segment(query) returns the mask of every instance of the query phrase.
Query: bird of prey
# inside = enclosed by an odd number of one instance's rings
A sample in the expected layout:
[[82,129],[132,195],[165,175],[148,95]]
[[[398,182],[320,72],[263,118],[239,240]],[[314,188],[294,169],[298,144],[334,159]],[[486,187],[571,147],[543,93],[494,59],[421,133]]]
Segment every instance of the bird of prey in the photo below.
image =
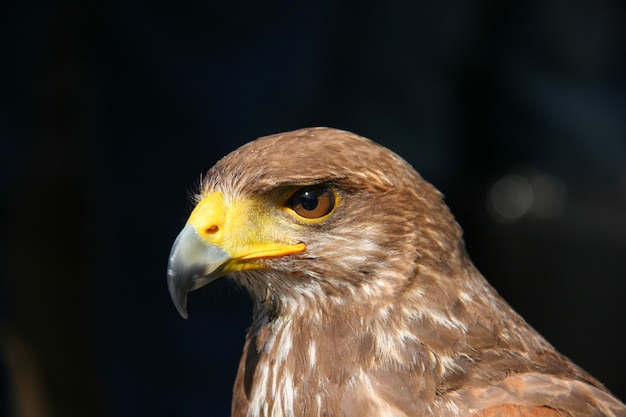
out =
[[368,139],[344,131],[326,128],[308,128],[256,139],[222,158],[202,179],[195,208],[171,249],[167,274],[169,291],[179,312],[186,317],[187,293],[225,275],[247,289],[253,301],[253,322],[248,331],[234,387],[231,416],[298,417],[329,416],[412,417],[422,416],[461,417],[543,417],[626,416],[626,406],[590,375],[559,353],[503,300],[476,269],[465,251],[462,233],[439,192],[398,155]]

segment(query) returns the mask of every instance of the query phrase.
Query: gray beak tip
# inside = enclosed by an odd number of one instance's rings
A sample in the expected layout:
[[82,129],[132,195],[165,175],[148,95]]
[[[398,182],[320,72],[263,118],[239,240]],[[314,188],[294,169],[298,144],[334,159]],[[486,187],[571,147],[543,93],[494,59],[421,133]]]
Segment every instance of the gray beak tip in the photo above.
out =
[[186,319],[188,318],[187,305],[187,298],[188,288],[184,288],[176,278],[176,275],[172,269],[168,268],[167,280],[170,296],[175,307],[178,312],[182,317]]
[[187,293],[192,291],[223,275],[221,267],[230,257],[226,252],[215,246],[203,241],[191,225],[186,225],[177,238],[170,253],[167,271],[167,284],[171,298],[179,314],[184,318],[188,319],[187,304]]

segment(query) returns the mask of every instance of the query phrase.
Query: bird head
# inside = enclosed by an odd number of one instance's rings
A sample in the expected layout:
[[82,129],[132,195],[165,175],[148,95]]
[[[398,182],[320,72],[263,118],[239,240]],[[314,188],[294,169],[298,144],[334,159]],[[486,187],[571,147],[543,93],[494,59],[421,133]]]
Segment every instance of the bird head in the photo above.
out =
[[261,302],[270,297],[282,306],[302,307],[300,300],[306,299],[314,303],[318,298],[343,300],[362,291],[369,299],[379,299],[401,289],[408,277],[415,276],[418,269],[437,263],[438,269],[447,268],[462,244],[460,231],[438,192],[420,176],[408,163],[391,151],[365,138],[340,130],[324,128],[311,128],[264,137],[248,143],[220,160],[205,176],[196,197],[196,206],[172,247],[169,260],[167,277],[170,294],[180,314],[187,318],[187,293],[223,276],[229,276],[249,290],[253,299]]

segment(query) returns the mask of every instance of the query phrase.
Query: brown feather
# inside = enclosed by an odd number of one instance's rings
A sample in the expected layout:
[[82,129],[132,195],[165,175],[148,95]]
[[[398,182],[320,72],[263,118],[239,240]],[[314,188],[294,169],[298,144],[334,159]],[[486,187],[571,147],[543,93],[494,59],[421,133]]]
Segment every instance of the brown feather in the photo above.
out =
[[509,404],[505,404],[488,408],[489,409],[482,410],[472,415],[472,417],[563,417],[563,414],[553,409],[547,407],[535,406],[522,406]]
[[563,417],[568,416],[626,416],[626,407],[593,378],[559,353],[510,308],[474,267],[464,249],[462,233],[438,191],[418,175],[409,164],[395,154],[369,140],[347,132],[317,127],[270,136],[247,144],[222,159],[207,173],[198,197],[219,190],[228,198],[259,198],[272,204],[275,189],[296,184],[326,183],[338,190],[339,206],[331,218],[321,224],[284,226],[284,234],[295,242],[306,242],[307,250],[301,254],[265,260],[265,269],[235,273],[231,278],[248,289],[255,303],[253,323],[249,329],[234,389],[233,416],[517,416]]

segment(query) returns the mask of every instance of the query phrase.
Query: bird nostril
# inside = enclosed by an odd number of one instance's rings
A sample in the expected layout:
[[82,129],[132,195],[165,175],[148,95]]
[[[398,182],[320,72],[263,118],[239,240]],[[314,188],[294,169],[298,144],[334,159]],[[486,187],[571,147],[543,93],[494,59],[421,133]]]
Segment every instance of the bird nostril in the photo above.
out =
[[214,225],[210,226],[205,229],[205,233],[210,234],[214,234],[218,232],[219,231],[219,227],[217,225]]

